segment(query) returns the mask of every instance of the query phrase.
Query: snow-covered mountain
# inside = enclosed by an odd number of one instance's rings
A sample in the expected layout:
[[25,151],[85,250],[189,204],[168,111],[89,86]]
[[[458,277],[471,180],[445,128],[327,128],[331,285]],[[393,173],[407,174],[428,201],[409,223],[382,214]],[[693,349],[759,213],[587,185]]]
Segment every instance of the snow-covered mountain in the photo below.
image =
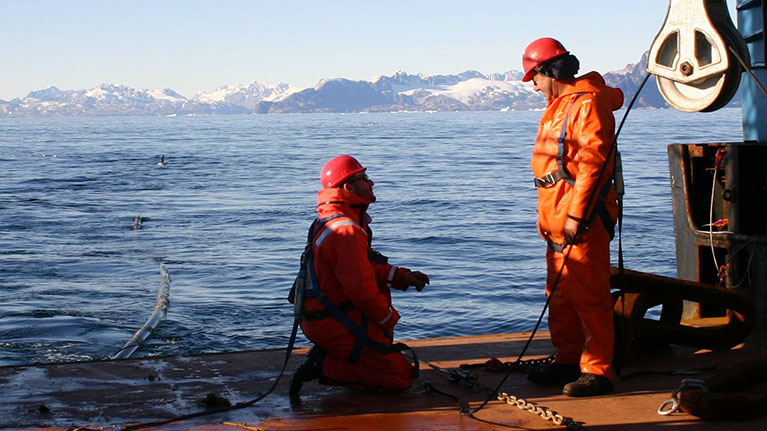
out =
[[60,117],[69,116],[112,116],[135,115],[180,115],[203,114],[229,114],[246,113],[251,111],[245,107],[223,103],[208,103],[189,100],[172,90],[164,89],[139,90],[122,85],[103,84],[93,88],[81,90],[61,90],[56,87],[30,92],[26,97],[5,102],[0,102],[0,116],[19,117],[48,116]]
[[365,81],[351,81],[339,78],[323,80],[314,87],[290,95],[278,101],[263,101],[256,106],[255,113],[305,112],[369,112],[392,111],[477,111],[488,110],[531,109],[545,106],[545,98],[533,91],[532,86],[521,82],[521,73],[513,71],[488,77],[476,71],[468,71],[455,75],[413,75],[399,71],[390,76],[378,76]]
[[247,85],[227,85],[210,92],[197,92],[190,100],[201,103],[220,104],[227,104],[245,107],[251,110],[261,101],[277,101],[303,89],[291,86],[285,83],[273,84],[254,82]]
[[[200,115],[258,113],[355,112],[519,110],[539,109],[545,106],[545,99],[541,94],[534,92],[531,83],[521,83],[522,72],[510,71],[485,75],[477,71],[470,70],[454,75],[414,75],[399,71],[389,76],[379,75],[367,80],[356,81],[340,78],[324,79],[312,88],[300,89],[284,83],[270,84],[255,82],[245,85],[227,85],[210,92],[199,92],[189,99],[170,89],[137,90],[123,85],[103,84],[95,88],[82,90],[63,90],[53,87],[31,92],[26,97],[0,102],[0,117],[55,116],[160,115]],[[626,106],[645,76],[646,54],[637,63],[628,65],[622,70],[604,73],[608,85],[620,87],[624,92]],[[653,82],[648,82],[637,101],[637,107],[667,107]]]
[[[263,101],[256,106],[255,113],[305,112],[448,111],[523,110],[544,108],[546,104],[545,97],[534,91],[531,84],[521,82],[524,73],[516,71],[486,75],[476,71],[468,71],[455,75],[411,75],[401,70],[390,76],[378,76],[366,81],[349,81],[341,79],[325,80],[313,88],[294,93],[278,101]],[[628,64],[624,69],[603,74],[606,82],[624,90],[626,107],[639,87],[646,73],[647,54],[645,53],[637,64]],[[643,89],[635,107],[663,108],[667,106],[651,79]]]

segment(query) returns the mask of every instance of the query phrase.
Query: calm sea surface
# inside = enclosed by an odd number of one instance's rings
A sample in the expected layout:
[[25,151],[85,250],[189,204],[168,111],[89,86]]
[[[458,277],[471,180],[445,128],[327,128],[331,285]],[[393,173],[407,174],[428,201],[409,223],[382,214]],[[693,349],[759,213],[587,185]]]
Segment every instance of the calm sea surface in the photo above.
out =
[[[397,264],[429,273],[432,283],[423,293],[395,291],[394,300],[403,317],[395,335],[401,339],[531,330],[544,302],[545,245],[537,236],[535,226],[535,193],[528,165],[540,112],[483,112],[479,113],[316,114],[250,116],[29,119],[0,119],[0,365],[98,359],[114,354],[146,320],[154,306],[161,273],[155,257],[165,262],[172,278],[168,316],[134,357],[285,347],[292,322],[291,306],[285,301],[314,212],[319,170],[327,158],[344,153],[354,154],[367,167],[379,199],[368,211],[373,216],[374,246]],[[627,268],[674,276],[674,249],[667,153],[668,144],[742,141],[740,109],[727,109],[708,114],[685,114],[670,110],[636,110],[630,113],[620,138],[627,189],[623,241]],[[141,229],[130,228],[136,215],[145,219]],[[156,164],[164,154],[167,166]]]

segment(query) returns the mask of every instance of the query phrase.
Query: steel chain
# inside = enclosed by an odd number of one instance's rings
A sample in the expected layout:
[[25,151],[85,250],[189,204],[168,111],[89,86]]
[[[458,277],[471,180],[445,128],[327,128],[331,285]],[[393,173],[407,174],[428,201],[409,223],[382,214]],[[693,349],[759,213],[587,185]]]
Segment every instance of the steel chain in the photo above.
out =
[[576,422],[571,418],[563,416],[555,411],[540,406],[533,402],[502,392],[498,394],[497,398],[499,401],[503,401],[510,405],[537,415],[546,420],[550,420],[556,425],[565,426],[567,429],[574,430],[588,431],[588,427]]
[[532,359],[524,360],[519,361],[520,366],[525,367],[535,366],[540,365],[551,363],[555,360],[555,354],[551,354],[550,356],[543,358]]
[[[497,400],[505,402],[510,405],[529,412],[552,422],[556,425],[565,426],[567,429],[579,431],[588,431],[589,429],[583,425],[575,421],[571,418],[563,416],[557,412],[528,401],[505,392],[497,393]],[[487,393],[492,393],[492,389],[478,382],[478,376],[474,375],[468,375],[472,377],[473,387],[482,387]],[[552,357],[532,361],[546,361],[540,363],[547,363],[554,359]]]
[[[555,411],[540,406],[533,402],[529,402],[524,399],[503,392],[501,393],[495,392],[496,398],[510,405],[529,412],[550,421],[559,426],[565,426],[568,430],[584,431],[588,431],[589,428],[573,420],[572,418],[563,416]],[[424,363],[447,376],[449,382],[462,385],[466,388],[473,392],[483,392],[489,395],[494,393],[494,389],[487,386],[480,382],[478,375],[471,373],[464,369],[445,369],[424,361]],[[519,363],[530,363],[541,364],[553,362],[554,354],[546,358],[521,361]]]
[[[544,358],[540,358],[523,360],[519,360],[512,362],[511,361],[507,362],[501,363],[501,366],[494,370],[489,371],[507,371],[511,370],[520,371],[528,371],[532,367],[552,363],[555,357],[555,354],[551,354],[550,356]],[[477,364],[470,367],[473,368],[480,364]]]

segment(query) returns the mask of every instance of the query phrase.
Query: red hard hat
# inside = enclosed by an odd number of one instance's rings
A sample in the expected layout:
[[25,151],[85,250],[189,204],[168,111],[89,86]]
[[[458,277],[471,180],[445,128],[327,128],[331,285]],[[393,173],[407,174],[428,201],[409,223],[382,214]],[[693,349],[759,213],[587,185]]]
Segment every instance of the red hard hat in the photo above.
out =
[[359,172],[364,172],[366,169],[353,157],[349,155],[341,155],[330,160],[323,166],[321,174],[321,181],[323,189],[336,187],[350,177]]
[[535,73],[535,69],[545,62],[561,55],[569,53],[560,42],[552,38],[544,37],[536,40],[529,44],[525,50],[522,57],[523,67],[525,74],[523,78],[523,82],[530,81]]

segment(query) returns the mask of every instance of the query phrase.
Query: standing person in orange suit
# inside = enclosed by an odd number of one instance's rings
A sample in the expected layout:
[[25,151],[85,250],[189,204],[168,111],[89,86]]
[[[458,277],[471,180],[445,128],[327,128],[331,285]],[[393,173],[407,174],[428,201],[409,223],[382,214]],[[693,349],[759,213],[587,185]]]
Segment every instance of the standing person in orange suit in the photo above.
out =
[[[548,245],[546,256],[547,268],[546,294],[550,297],[549,326],[552,341],[557,350],[554,362],[531,371],[527,379],[540,384],[563,385],[563,394],[577,398],[612,393],[612,364],[614,345],[612,300],[610,290],[610,244],[618,214],[617,195],[611,180],[613,173],[613,155],[608,157],[615,138],[613,112],[623,105],[623,95],[620,89],[608,87],[600,74],[592,72],[576,78],[580,62],[555,39],[541,38],[530,43],[523,55],[524,81],[533,81],[535,90],[547,97],[547,106],[541,118],[531,161],[538,197],[538,232]],[[561,270],[559,281],[554,285]]]
[[372,232],[369,226],[371,219],[367,213],[368,206],[377,200],[373,190],[374,182],[366,175],[366,170],[353,156],[341,155],[326,162],[321,173],[322,188],[318,194],[318,217],[313,224],[309,234],[311,261],[301,315],[301,328],[308,339],[314,343],[306,359],[295,372],[290,387],[290,395],[296,398],[304,382],[319,378],[322,384],[342,385],[372,390],[398,391],[407,389],[412,385],[418,369],[400,352],[408,346],[401,343],[393,343],[393,330],[400,317],[391,300],[391,288],[406,290],[413,285],[419,293],[430,281],[426,274],[389,264],[387,258],[371,248]]

